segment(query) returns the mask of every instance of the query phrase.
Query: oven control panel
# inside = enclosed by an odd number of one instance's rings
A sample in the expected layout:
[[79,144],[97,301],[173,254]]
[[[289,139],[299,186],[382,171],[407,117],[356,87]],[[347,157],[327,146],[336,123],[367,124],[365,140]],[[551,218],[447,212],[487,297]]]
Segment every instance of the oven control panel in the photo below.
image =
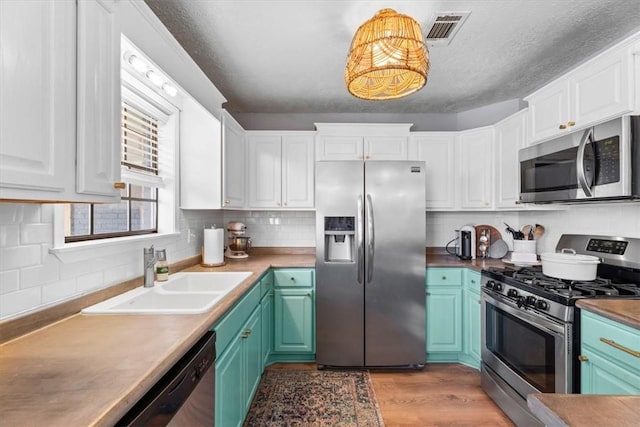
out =
[[587,251],[603,253],[611,254],[616,255],[624,255],[628,245],[628,241],[624,241],[610,240],[593,238],[589,240],[587,246]]

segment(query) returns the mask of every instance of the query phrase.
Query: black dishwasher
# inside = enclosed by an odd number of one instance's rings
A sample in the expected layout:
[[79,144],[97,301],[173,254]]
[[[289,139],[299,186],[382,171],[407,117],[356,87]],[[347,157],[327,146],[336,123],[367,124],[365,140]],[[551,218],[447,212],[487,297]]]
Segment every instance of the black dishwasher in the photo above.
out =
[[116,424],[116,426],[214,426],[215,391],[215,360],[216,356],[215,341],[216,337],[215,332],[209,330],[134,406]]

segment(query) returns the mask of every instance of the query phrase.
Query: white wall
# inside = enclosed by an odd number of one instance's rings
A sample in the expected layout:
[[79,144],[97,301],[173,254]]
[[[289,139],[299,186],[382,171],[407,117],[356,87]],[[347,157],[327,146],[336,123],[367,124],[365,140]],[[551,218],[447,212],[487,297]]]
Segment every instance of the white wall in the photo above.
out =
[[315,247],[315,211],[224,211],[224,227],[228,221],[241,221],[247,226],[247,236],[251,237],[252,245],[258,247]]

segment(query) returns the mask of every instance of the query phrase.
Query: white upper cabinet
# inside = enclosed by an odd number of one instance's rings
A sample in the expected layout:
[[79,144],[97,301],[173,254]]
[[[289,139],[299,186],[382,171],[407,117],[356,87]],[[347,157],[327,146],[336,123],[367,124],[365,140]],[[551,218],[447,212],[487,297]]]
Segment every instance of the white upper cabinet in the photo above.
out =
[[413,124],[374,124],[334,123],[315,123],[318,130],[315,142],[316,148],[315,161],[346,160],[408,160],[409,129]]
[[495,208],[514,208],[523,206],[519,204],[520,180],[520,176],[518,155],[519,150],[525,146],[526,130],[526,110],[522,110],[495,125]]
[[314,206],[314,162],[313,135],[309,134],[297,135],[282,135],[282,198],[284,207],[291,208],[309,208]]
[[458,173],[460,181],[460,207],[464,209],[487,209],[492,207],[493,197],[493,128],[489,127],[460,132],[459,137],[459,155],[460,167]]
[[77,3],[48,1],[0,2],[0,59],[1,63],[0,90],[0,200],[113,202],[119,200],[119,192],[114,187],[120,179],[119,158],[119,118],[120,96],[119,71],[119,37],[113,1],[85,0]]
[[70,172],[74,169],[75,145],[76,77],[75,73],[76,7],[73,2],[0,2],[0,94],[0,198],[36,200],[63,200],[68,198],[75,184],[75,175]]
[[582,129],[591,125],[632,111],[634,102],[633,87],[633,62],[632,49],[625,44],[604,53],[577,68],[524,99],[529,102],[529,145],[578,129]]
[[78,24],[77,56],[78,60],[77,77],[77,192],[89,195],[95,201],[97,196],[106,202],[118,200],[120,192],[114,185],[120,178],[120,113],[121,91],[120,64],[120,30],[117,23],[116,6],[112,0],[86,0],[77,2]]
[[314,203],[314,166],[313,146],[314,134],[310,132],[290,132],[285,133],[263,132],[247,132],[247,138],[248,144],[249,208],[312,208]]
[[244,129],[235,121],[231,115],[224,111],[223,120],[223,160],[223,207],[233,209],[240,209],[245,207],[246,152],[247,154],[245,133]]
[[218,209],[222,208],[221,189],[221,181],[222,177],[221,168],[221,125],[218,119],[192,98],[186,97],[183,101],[180,116],[180,208],[185,209]]
[[455,184],[456,172],[455,149],[456,132],[413,132],[410,138],[409,145],[409,158],[413,160],[420,160],[425,161],[426,196],[425,205],[426,209],[455,209]]

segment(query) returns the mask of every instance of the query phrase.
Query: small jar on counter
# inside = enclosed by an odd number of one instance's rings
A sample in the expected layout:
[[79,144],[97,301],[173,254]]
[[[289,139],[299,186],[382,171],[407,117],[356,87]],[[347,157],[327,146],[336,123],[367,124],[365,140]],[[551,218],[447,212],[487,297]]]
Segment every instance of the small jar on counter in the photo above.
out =
[[158,250],[156,252],[157,261],[156,266],[156,281],[167,281],[169,276],[169,265],[166,259],[166,249]]

